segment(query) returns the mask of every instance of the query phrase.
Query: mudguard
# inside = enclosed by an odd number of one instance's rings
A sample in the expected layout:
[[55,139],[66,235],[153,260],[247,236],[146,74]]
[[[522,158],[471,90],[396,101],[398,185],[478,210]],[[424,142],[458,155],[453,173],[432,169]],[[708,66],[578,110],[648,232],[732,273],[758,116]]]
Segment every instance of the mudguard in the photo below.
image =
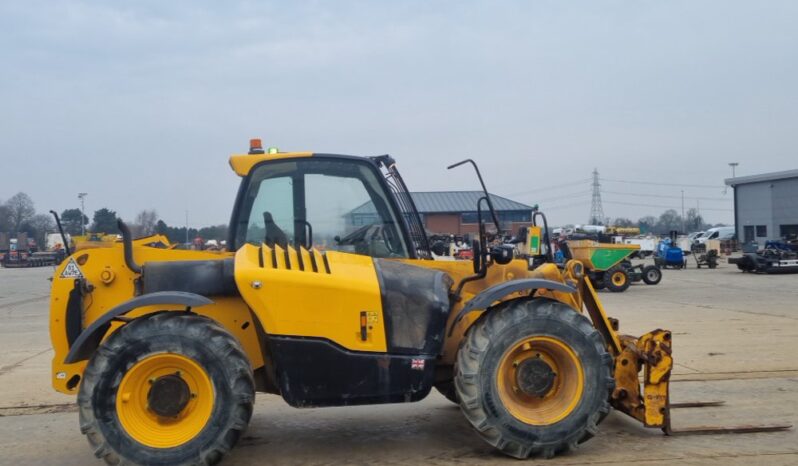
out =
[[71,346],[64,362],[69,364],[89,359],[97,347],[110,326],[112,320],[133,310],[142,307],[154,305],[183,305],[188,308],[201,306],[213,303],[213,301],[205,297],[192,293],[176,291],[162,291],[139,296],[124,302],[111,309],[97,319],[87,328],[83,330]]
[[558,282],[550,280],[535,278],[521,279],[504,282],[488,288],[484,290],[469,301],[458,314],[452,323],[449,334],[459,322],[464,317],[471,312],[487,308],[494,302],[507,295],[518,291],[527,290],[545,289],[569,293],[575,293],[577,289],[568,285]]

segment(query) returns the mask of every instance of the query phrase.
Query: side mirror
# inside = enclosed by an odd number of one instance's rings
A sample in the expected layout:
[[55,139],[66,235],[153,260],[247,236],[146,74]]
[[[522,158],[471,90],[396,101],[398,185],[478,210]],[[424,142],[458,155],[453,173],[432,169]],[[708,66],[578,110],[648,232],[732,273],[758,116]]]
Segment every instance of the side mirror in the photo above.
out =
[[472,243],[473,267],[474,273],[480,273],[482,269],[483,265],[483,254],[481,244],[478,240],[474,239]]
[[503,265],[507,264],[513,260],[514,254],[514,249],[512,245],[506,244],[496,246],[492,247],[490,251],[490,256],[492,260],[498,264]]

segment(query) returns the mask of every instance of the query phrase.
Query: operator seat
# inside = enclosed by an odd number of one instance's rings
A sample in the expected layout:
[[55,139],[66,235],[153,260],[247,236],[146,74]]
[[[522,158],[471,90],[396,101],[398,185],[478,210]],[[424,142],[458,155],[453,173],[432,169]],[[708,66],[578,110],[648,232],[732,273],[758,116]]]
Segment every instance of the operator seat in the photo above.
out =
[[263,214],[265,229],[264,243],[271,247],[278,245],[285,249],[288,244],[288,239],[285,233],[274,221],[271,213],[264,210]]

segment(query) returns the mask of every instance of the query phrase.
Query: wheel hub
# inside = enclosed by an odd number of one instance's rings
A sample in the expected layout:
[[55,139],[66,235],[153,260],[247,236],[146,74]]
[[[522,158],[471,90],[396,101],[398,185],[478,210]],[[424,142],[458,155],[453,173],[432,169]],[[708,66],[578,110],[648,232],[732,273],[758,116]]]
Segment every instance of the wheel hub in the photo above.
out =
[[543,397],[550,392],[555,382],[556,374],[548,363],[539,358],[530,358],[521,362],[517,368],[516,373],[516,381],[517,385],[521,391],[528,395]]
[[187,406],[191,396],[190,388],[178,373],[160,376],[153,381],[147,397],[148,405],[149,410],[162,417],[177,417]]

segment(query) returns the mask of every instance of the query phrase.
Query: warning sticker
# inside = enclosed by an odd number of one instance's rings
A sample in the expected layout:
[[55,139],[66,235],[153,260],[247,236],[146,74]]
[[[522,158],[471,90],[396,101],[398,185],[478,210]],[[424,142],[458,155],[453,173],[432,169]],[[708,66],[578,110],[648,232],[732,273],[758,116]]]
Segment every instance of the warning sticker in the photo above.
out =
[[82,273],[74,259],[71,257],[69,261],[60,275],[60,278],[83,278]]

